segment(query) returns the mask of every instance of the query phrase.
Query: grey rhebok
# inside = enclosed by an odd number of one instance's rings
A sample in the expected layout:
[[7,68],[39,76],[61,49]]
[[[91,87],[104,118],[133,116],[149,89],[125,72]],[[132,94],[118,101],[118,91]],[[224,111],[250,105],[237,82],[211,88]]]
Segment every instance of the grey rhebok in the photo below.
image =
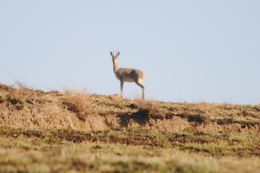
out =
[[144,74],[141,70],[129,68],[119,68],[118,63],[118,58],[120,54],[120,52],[114,53],[110,51],[111,57],[112,55],[113,66],[113,70],[117,79],[120,81],[120,85],[121,89],[120,96],[123,97],[123,90],[124,82],[134,82],[139,86],[142,88],[142,99],[144,99],[144,87],[145,89],[143,82],[144,78]]

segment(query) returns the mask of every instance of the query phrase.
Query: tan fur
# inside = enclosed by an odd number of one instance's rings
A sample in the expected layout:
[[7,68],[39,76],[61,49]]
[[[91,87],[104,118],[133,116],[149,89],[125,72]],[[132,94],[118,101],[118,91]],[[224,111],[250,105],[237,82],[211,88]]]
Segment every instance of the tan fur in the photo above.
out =
[[139,86],[142,88],[142,97],[144,100],[144,86],[143,82],[144,78],[144,74],[141,70],[128,68],[119,68],[118,65],[118,56],[120,55],[119,51],[116,55],[111,52],[110,53],[112,57],[113,65],[113,69],[117,79],[120,81],[121,92],[120,93],[121,97],[123,97],[123,88],[124,82],[134,82]]

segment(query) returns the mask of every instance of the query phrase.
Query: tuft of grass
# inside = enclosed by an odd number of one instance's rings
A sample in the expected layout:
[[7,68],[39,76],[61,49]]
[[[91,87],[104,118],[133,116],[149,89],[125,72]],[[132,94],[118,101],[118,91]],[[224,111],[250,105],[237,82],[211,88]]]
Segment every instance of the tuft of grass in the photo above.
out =
[[197,103],[196,105],[198,109],[197,110],[199,113],[204,114],[211,113],[212,112],[210,104],[206,102],[199,102],[201,103]]
[[28,97],[28,96],[25,92],[17,90],[13,90],[7,94],[6,97],[7,98],[5,98],[9,105],[10,105],[16,108],[16,110],[22,110],[25,106],[26,101]]
[[28,90],[28,88],[25,84],[20,81],[17,80],[15,83],[17,85],[18,89],[23,90]]
[[64,99],[63,104],[67,106],[67,109],[75,113],[80,120],[85,121],[88,115],[96,113],[95,112],[94,106],[95,106],[93,99],[93,96],[88,94],[79,92],[74,90],[66,89],[65,90],[64,95]]
[[11,111],[16,110],[20,111],[27,107],[27,104],[33,104],[34,100],[39,99],[40,96],[44,94],[44,92],[39,90],[34,90],[29,88],[24,84],[19,81],[16,81],[17,88],[8,87],[3,85],[0,86],[0,103],[7,103],[6,105]]

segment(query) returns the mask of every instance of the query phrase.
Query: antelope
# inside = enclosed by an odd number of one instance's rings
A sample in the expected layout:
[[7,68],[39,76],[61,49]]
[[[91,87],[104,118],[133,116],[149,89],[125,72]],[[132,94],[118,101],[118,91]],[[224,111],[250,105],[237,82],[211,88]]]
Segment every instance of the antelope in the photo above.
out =
[[143,82],[144,78],[144,74],[141,70],[128,68],[119,68],[118,63],[118,58],[120,54],[120,52],[117,52],[115,55],[114,53],[110,51],[110,55],[112,56],[113,68],[113,70],[117,79],[120,81],[120,86],[121,88],[120,93],[120,97],[123,97],[123,90],[124,82],[134,82],[139,86],[141,87],[142,91],[142,99],[144,99],[144,87],[145,89]]

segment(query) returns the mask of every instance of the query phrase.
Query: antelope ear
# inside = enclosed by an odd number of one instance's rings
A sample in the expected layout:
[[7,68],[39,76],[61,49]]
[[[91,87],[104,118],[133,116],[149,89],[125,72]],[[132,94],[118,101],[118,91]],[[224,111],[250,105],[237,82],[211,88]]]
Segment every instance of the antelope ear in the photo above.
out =
[[113,54],[110,50],[110,55],[113,56]]
[[120,52],[118,52],[117,55],[118,57],[120,54]]

